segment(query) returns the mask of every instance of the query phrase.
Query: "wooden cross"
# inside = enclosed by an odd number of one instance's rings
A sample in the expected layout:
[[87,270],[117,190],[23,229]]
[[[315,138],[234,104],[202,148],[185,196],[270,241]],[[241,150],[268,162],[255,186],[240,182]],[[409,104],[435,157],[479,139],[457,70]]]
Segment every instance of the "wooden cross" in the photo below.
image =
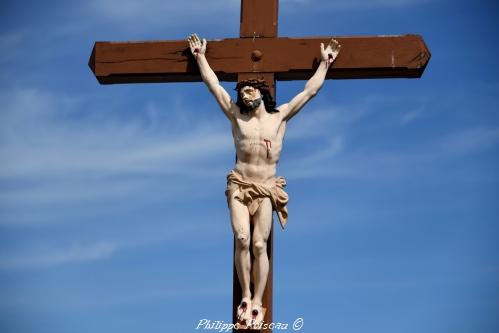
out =
[[[210,65],[221,81],[239,81],[250,78],[258,78],[265,79],[271,87],[271,92],[275,96],[275,80],[307,80],[313,75],[320,61],[318,47],[321,42],[327,44],[332,36],[307,38],[295,38],[277,37],[278,0],[241,0],[240,38],[209,41],[206,57]],[[196,61],[192,56],[186,40],[176,41],[133,42],[96,42],[88,63],[100,84],[166,82],[189,82],[202,81]],[[342,46],[340,55],[332,65],[332,70],[327,74],[326,79],[399,78],[420,78],[430,58],[430,53],[422,38],[417,35],[400,35],[395,36],[345,37],[334,37]],[[269,275],[263,299],[263,306],[266,310],[264,322],[272,323],[272,246],[273,240],[272,231],[268,241]],[[234,266],[233,287],[233,323],[237,320],[236,309],[242,297],[238,277]]]

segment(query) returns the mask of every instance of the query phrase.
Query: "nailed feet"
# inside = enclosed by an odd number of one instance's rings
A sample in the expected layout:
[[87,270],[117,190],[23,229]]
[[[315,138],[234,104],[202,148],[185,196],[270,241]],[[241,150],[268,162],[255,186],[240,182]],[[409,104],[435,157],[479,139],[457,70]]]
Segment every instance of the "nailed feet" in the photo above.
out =
[[237,309],[237,316],[238,320],[243,321],[247,321],[245,320],[251,319],[251,309],[252,309],[251,305],[251,301],[248,297],[243,297],[240,304]]
[[246,326],[251,329],[258,329],[263,323],[264,316],[263,315],[263,311],[262,304],[260,303],[253,303],[251,307],[251,315],[249,319],[246,319]]

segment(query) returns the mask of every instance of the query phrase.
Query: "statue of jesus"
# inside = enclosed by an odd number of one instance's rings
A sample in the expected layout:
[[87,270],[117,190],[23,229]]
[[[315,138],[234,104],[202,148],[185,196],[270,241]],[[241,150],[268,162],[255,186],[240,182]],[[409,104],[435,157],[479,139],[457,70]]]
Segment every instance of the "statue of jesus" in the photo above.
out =
[[[309,100],[314,97],[322,86],[329,67],[338,55],[341,47],[333,38],[325,48],[322,42],[320,46],[321,61],[315,73],[308,81],[302,91],[287,103],[277,107],[270,93],[268,84],[264,80],[252,79],[238,82],[236,86],[237,100],[233,101],[225,89],[221,86],[217,77],[209,65],[205,56],[207,44],[206,39],[201,40],[195,33],[187,38],[190,49],[198,64],[202,79],[231,123],[236,153],[236,164],[233,170],[228,174],[226,195],[230,212],[231,225],[236,239],[235,264],[238,277],[242,290],[242,299],[237,309],[238,320],[245,321],[248,327],[256,327],[263,322],[262,299],[266,284],[269,270],[267,243],[271,228],[273,211],[276,211],[282,228],[286,225],[288,196],[284,190],[286,183],[283,177],[276,177],[276,167],[280,157],[287,122],[300,111]],[[255,258],[252,264],[250,257],[249,245],[252,245]],[[250,289],[250,277],[252,273],[254,278],[254,294]],[[249,234],[253,223],[253,235]]]

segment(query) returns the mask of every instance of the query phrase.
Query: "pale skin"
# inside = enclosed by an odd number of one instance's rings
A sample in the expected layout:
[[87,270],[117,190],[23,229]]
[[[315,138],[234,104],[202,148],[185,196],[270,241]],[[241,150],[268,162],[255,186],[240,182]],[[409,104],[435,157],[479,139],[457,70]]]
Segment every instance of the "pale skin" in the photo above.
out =
[[[321,42],[320,46],[321,62],[313,76],[308,80],[303,90],[290,101],[276,108],[280,112],[274,113],[267,113],[263,101],[258,104],[261,95],[259,90],[250,86],[241,87],[240,94],[245,105],[252,110],[247,114],[242,114],[238,106],[234,103],[226,90],[221,86],[217,77],[209,65],[205,56],[207,44],[206,39],[201,40],[195,33],[187,38],[191,51],[197,61],[202,78],[224,113],[231,123],[237,158],[234,171],[240,174],[244,180],[252,182],[265,183],[272,181],[276,175],[276,169],[280,156],[287,122],[298,113],[309,100],[314,97],[323,85],[328,69],[338,55],[341,47],[337,41],[332,39],[326,47]],[[242,290],[242,300],[237,310],[239,319],[254,325],[263,322],[262,299],[266,284],[269,270],[269,264],[267,252],[267,242],[271,229],[273,208],[269,198],[265,198],[254,215],[250,216],[248,208],[234,197],[235,193],[228,199],[232,228],[236,239],[235,264]],[[252,267],[254,276],[254,295],[250,290],[250,278]],[[252,265],[250,258],[250,245],[252,245],[255,259]],[[250,222],[254,224],[253,234],[250,235]]]

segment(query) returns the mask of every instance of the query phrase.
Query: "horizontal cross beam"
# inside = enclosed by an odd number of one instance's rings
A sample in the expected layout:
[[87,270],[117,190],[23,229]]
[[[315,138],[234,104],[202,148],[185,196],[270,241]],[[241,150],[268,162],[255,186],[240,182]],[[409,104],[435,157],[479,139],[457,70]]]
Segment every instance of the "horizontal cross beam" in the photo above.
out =
[[[276,80],[307,80],[314,73],[319,61],[319,46],[321,42],[327,44],[331,37],[315,37],[313,38],[239,38],[209,41],[206,56],[213,69],[221,81],[237,81],[237,73],[275,73]],[[163,82],[190,82],[201,81],[198,68],[191,54],[186,41],[156,41],[152,42],[95,42],[89,65],[101,84]],[[416,35],[392,36],[334,37],[342,46],[340,54],[332,66],[333,70],[328,73],[327,79],[397,78],[417,78],[421,76],[430,58],[430,53],[421,36]]]

